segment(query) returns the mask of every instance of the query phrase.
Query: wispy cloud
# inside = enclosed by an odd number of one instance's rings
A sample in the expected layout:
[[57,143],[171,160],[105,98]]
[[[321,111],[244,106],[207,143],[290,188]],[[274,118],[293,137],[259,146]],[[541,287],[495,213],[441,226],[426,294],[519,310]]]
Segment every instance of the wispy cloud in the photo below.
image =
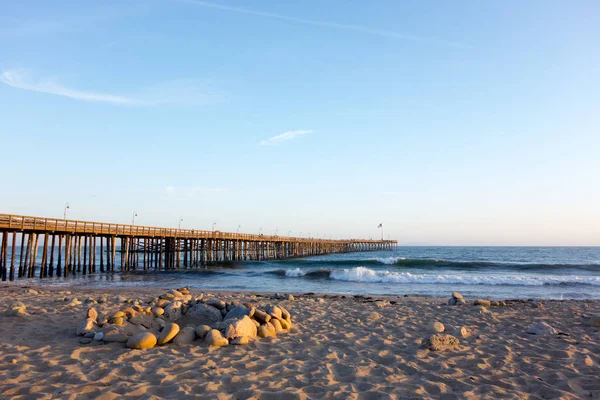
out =
[[312,130],[298,130],[294,131],[289,131],[279,135],[274,136],[268,139],[260,141],[260,145],[274,145],[286,141],[293,139],[299,136],[315,132]]
[[54,79],[38,80],[31,79],[30,73],[26,70],[16,69],[4,71],[0,76],[0,81],[5,84],[16,88],[33,91],[63,96],[78,100],[100,102],[104,102],[121,105],[133,104],[134,100],[126,97],[90,92],[76,90],[65,87],[59,84]]
[[275,13],[267,12],[244,8],[231,6],[198,0],[175,0],[179,2],[191,4],[198,6],[232,12],[269,18],[287,21],[300,24],[351,31],[383,37],[397,39],[413,41],[459,48],[468,48],[471,46],[459,42],[440,39],[396,32],[387,30],[367,27],[359,25],[345,24],[335,22],[307,19],[288,16]]
[[67,87],[57,82],[56,78],[35,79],[29,70],[21,69],[4,70],[0,76],[0,82],[15,88],[61,96],[83,101],[109,103],[114,105],[127,106],[154,106],[171,104],[180,105],[196,106],[209,104],[219,100],[220,96],[204,93],[202,88],[190,81],[171,81],[148,87],[138,91],[136,95],[118,95],[79,90]]

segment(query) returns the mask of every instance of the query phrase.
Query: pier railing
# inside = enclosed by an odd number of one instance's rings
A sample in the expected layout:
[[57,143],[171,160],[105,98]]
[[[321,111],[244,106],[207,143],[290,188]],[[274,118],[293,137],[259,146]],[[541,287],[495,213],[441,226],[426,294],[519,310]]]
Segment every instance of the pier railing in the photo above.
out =
[[351,239],[344,240],[336,239],[307,238],[288,236],[252,234],[223,232],[219,231],[197,230],[170,228],[164,228],[135,225],[50,218],[14,215],[10,214],[0,214],[0,230],[28,232],[43,232],[77,234],[82,234],[114,236],[147,237],[191,239],[218,239],[260,241],[297,242],[344,243],[397,243],[391,240]]

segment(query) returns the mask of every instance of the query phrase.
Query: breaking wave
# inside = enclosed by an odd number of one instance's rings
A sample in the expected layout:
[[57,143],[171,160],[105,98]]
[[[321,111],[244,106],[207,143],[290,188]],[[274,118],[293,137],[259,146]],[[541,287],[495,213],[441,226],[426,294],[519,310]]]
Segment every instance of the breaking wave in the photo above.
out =
[[550,270],[577,269],[596,272],[600,270],[600,264],[595,263],[589,264],[555,264],[533,263],[476,261],[458,261],[439,259],[408,259],[404,257],[374,257],[376,258],[338,259],[329,260],[327,259],[297,259],[280,261],[276,262],[281,265],[292,264],[305,266],[318,265],[327,265],[336,267],[351,266],[370,266],[375,267],[383,265],[388,265],[400,268],[438,268],[471,269],[485,268],[494,269],[510,269],[518,271],[533,271]]
[[433,284],[438,283],[472,285],[507,285],[530,286],[557,285],[589,285],[600,286],[600,277],[594,276],[560,275],[530,275],[508,274],[424,274],[405,272],[397,272],[385,270],[375,270],[362,266],[349,269],[322,269],[314,270],[297,268],[293,269],[269,271],[268,273],[290,278],[325,279],[354,282],[381,283],[422,284]]

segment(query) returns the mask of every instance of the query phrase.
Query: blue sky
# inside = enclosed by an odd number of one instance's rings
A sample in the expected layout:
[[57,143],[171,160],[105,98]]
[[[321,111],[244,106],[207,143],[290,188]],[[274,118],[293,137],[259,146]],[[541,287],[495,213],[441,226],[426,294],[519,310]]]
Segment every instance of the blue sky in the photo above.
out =
[[136,210],[138,224],[176,226],[180,216],[184,227],[233,231],[273,233],[330,237],[379,237],[378,223],[383,222],[385,234],[405,244],[462,245],[598,245],[600,238],[600,51],[600,4],[595,1],[489,1],[439,2],[423,1],[216,1],[173,0],[84,2],[74,1],[0,1],[0,147],[3,172],[0,212],[61,218],[65,201],[70,203],[70,218],[128,223]]

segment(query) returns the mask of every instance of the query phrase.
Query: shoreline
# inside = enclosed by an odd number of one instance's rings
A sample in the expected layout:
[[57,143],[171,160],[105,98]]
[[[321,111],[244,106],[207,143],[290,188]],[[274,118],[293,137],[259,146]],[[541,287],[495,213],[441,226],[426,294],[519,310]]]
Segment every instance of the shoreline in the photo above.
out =
[[[337,292],[331,291],[327,292],[291,291],[261,291],[249,289],[206,289],[198,287],[190,286],[192,290],[209,294],[217,294],[221,293],[231,295],[235,294],[258,295],[266,297],[274,295],[278,293],[283,294],[291,294],[295,296],[302,296],[308,294],[317,297],[343,297],[347,298],[368,296],[375,298],[380,298],[385,300],[407,298],[421,298],[433,300],[448,300],[449,297],[435,296],[431,296],[418,293],[390,294],[386,294],[365,292],[361,293],[345,292]],[[47,292],[71,291],[92,292],[115,292],[119,291],[126,292],[150,292],[154,293],[163,290],[168,290],[174,287],[168,285],[154,286],[133,285],[107,286],[71,286],[67,284],[61,285],[42,285],[48,281],[32,280],[27,281],[0,282],[0,291],[7,289],[26,289],[30,288]],[[600,299],[585,298],[579,299],[560,299],[537,297],[485,297],[469,296],[467,300],[485,299],[501,301],[516,302],[538,301],[549,302],[600,302]],[[25,284],[30,281],[32,284]]]
[[[250,301],[260,304],[280,303],[291,312],[294,324],[289,332],[242,346],[209,347],[199,340],[185,347],[172,344],[145,350],[129,350],[121,343],[79,343],[75,331],[88,309],[87,298],[107,297],[107,303],[93,305],[100,312],[114,311],[125,305],[123,298],[137,298],[146,301],[174,287],[134,287],[102,288],[1,284],[0,313],[17,300],[27,305],[27,316],[4,316],[0,329],[0,392],[12,397],[113,399],[128,396],[155,398],[196,397],[226,399],[414,398],[477,399],[483,397],[510,398],[559,398],[568,399],[600,397],[600,327],[590,327],[590,316],[600,315],[600,300],[544,300],[541,309],[524,300],[509,301],[506,307],[488,307],[487,313],[472,304],[472,298],[464,306],[448,306],[448,299],[419,296],[342,295],[327,293],[286,292],[294,295],[296,300],[271,300],[272,292],[189,289],[193,293],[226,300]],[[460,348],[453,350],[433,351],[423,348],[423,341],[432,334],[431,323],[440,321],[448,331],[464,327],[470,334],[459,338]],[[542,336],[527,334],[528,328],[538,322],[547,322],[560,333]],[[69,305],[72,297],[77,297],[83,304]]]

